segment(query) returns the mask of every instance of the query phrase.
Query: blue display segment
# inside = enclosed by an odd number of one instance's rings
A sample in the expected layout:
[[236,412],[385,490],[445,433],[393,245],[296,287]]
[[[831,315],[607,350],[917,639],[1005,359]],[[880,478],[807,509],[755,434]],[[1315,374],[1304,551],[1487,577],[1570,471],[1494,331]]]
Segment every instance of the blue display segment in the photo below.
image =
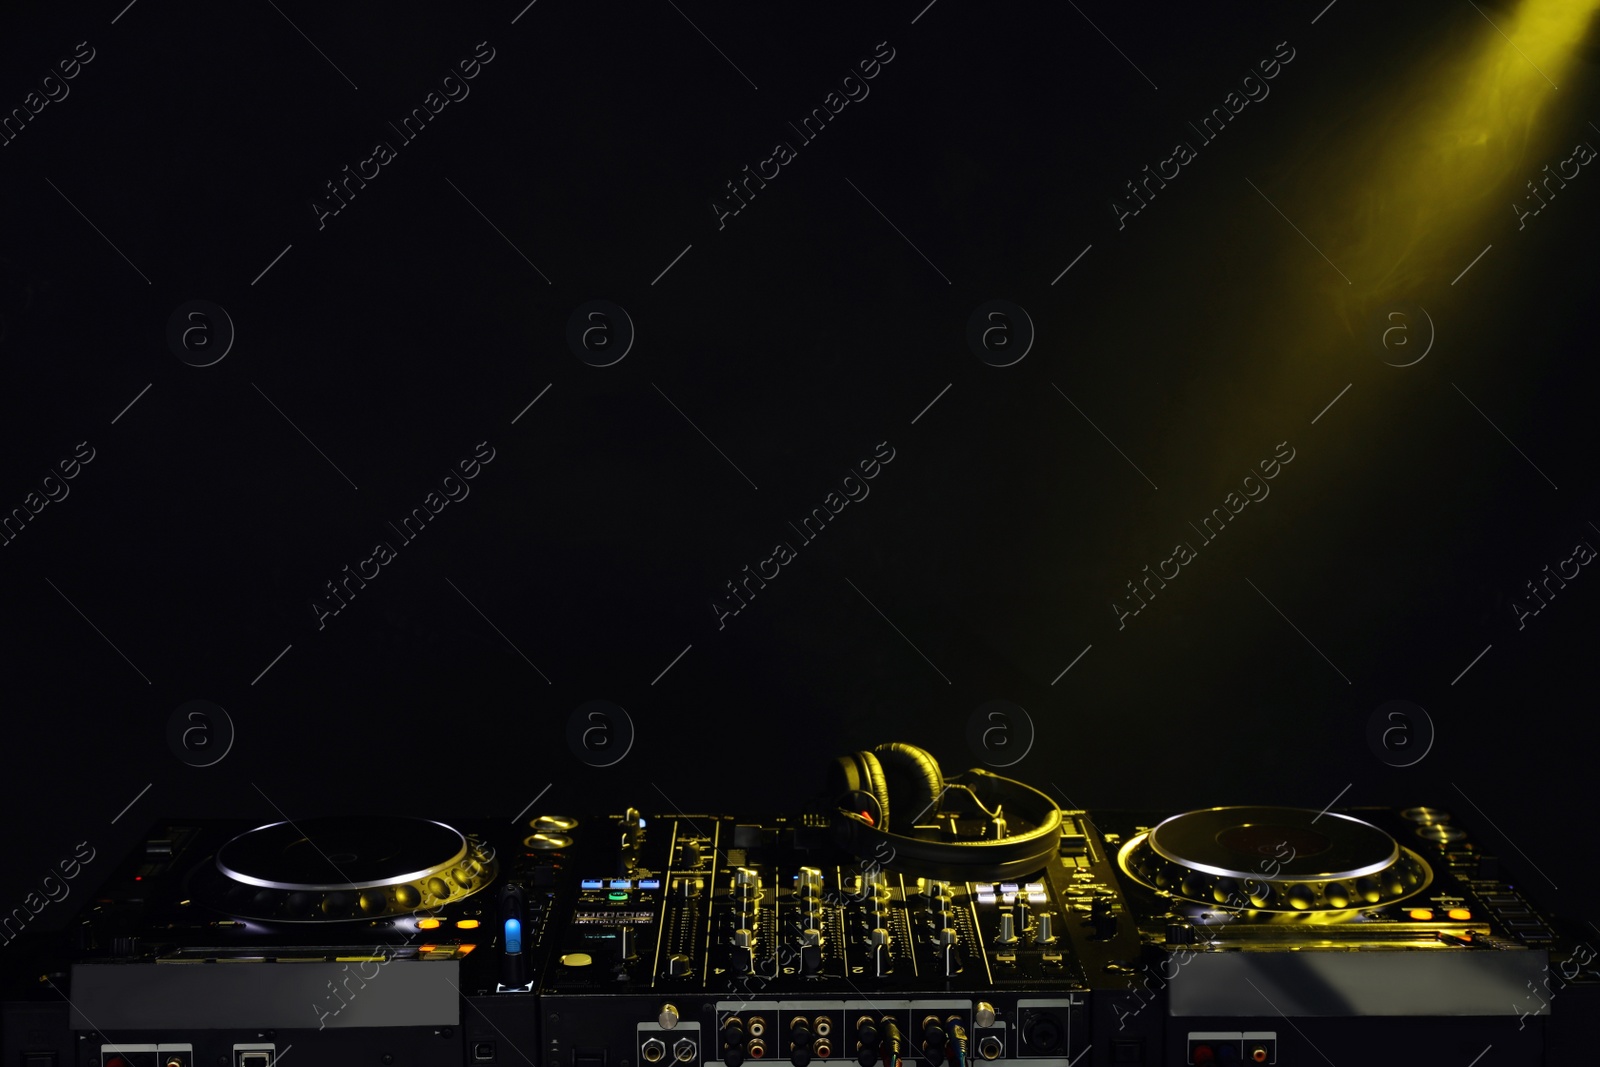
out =
[[521,922],[515,918],[507,918],[504,924],[504,939],[505,951],[509,953],[521,953]]

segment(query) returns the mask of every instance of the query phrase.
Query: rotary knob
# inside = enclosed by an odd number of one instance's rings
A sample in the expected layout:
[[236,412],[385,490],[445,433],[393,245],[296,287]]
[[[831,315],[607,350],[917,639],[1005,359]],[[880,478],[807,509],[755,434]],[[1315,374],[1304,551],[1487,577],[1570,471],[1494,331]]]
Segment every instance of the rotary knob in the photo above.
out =
[[668,974],[674,977],[686,977],[692,973],[691,959],[685,954],[674,954],[669,957],[668,964]]
[[1018,939],[1015,928],[1014,916],[1010,910],[1001,910],[1000,915],[1000,930],[996,940],[1001,944],[1014,944]]
[[1051,944],[1058,940],[1053,930],[1053,916],[1049,913],[1044,913],[1039,916],[1036,938],[1036,942],[1040,944]]
[[754,895],[760,889],[760,880],[759,873],[753,869],[741,867],[736,870],[734,877],[734,889],[739,896],[747,897]]
[[817,896],[821,892],[823,885],[823,876],[820,868],[810,867],[801,867],[797,877],[797,890],[802,896],[809,897]]
[[676,1027],[680,1018],[678,1010],[672,1003],[665,1003],[658,1014],[658,1023],[663,1029],[670,1030]]

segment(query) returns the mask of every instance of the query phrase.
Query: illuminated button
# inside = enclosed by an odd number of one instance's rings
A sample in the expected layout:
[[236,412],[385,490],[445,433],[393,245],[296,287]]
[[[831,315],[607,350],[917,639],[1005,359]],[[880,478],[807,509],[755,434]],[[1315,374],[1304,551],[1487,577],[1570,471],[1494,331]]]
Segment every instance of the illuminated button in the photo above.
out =
[[1448,911],[1448,916],[1451,920],[1460,921],[1469,921],[1472,917],[1470,910],[1465,908],[1453,908]]
[[661,887],[661,879],[640,879],[638,887],[643,890],[659,890]]
[[996,901],[996,894],[992,885],[980,885],[977,889],[977,902],[980,904],[994,904]]
[[540,832],[529,836],[523,839],[523,843],[528,849],[543,851],[557,851],[571,847],[575,841],[570,835]]
[[457,921],[456,926],[460,929],[477,929],[480,925],[480,921],[475,919],[465,919]]
[[417,927],[420,929],[435,929],[441,926],[440,920],[433,918],[425,918],[417,921]]
[[506,953],[521,953],[521,922],[515,918],[507,918],[504,924],[504,944]]
[[629,894],[625,891],[615,891],[608,894],[609,899],[613,901],[626,901]]
[[581,890],[599,890],[604,888],[604,880],[600,879],[583,879],[580,883]]
[[621,889],[624,890],[629,889],[633,886],[630,879],[612,879],[609,883],[609,888],[615,890]]
[[593,961],[591,956],[587,953],[577,952],[565,954],[559,957],[559,961],[563,966],[570,967],[581,967],[590,965]]
[[1004,894],[1014,894],[1018,892],[1020,886],[1016,883],[1002,883],[999,887],[1000,892]]
[[1409,911],[1410,918],[1417,921],[1432,921],[1435,915],[1431,909],[1417,908]]

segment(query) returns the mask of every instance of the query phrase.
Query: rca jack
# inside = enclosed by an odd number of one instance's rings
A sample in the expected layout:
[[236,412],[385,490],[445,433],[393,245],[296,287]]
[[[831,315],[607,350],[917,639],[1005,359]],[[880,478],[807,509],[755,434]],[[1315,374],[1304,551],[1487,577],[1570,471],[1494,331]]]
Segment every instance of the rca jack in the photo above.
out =
[[665,1058],[667,1050],[665,1044],[660,1039],[652,1037],[648,1039],[643,1043],[641,1051],[642,1058],[648,1063],[659,1063]]

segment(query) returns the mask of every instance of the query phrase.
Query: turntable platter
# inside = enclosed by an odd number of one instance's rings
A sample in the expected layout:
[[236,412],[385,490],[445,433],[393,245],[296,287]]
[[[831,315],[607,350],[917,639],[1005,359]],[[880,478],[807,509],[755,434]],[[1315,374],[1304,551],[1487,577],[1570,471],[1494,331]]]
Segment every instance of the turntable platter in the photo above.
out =
[[194,898],[221,912],[241,918],[301,922],[375,918],[434,908],[467,897],[490,884],[496,871],[492,851],[443,823],[403,817],[384,816],[357,818],[317,818],[264,825],[230,839],[189,876]]
[[446,871],[467,856],[467,840],[457,831],[440,823],[399,817],[327,818],[269,824],[237,836],[218,849],[216,864],[223,874],[240,883],[284,890],[325,890],[356,889],[400,884]]
[[1297,912],[1371,908],[1396,902],[1423,890],[1431,882],[1431,871],[1419,855],[1403,848],[1385,831],[1346,814],[1267,806],[1241,806],[1206,809],[1177,815],[1128,841],[1118,858],[1125,872],[1145,885],[1199,903],[1244,909]]

